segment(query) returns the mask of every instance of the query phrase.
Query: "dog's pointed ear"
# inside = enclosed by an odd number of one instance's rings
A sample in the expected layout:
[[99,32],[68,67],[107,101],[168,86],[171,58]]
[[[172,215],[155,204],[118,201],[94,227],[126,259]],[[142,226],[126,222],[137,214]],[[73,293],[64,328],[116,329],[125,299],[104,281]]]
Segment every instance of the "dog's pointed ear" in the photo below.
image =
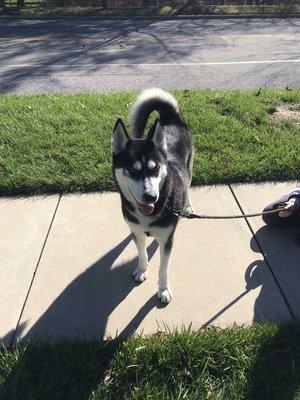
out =
[[116,122],[115,126],[113,130],[112,141],[112,151],[115,155],[116,154],[124,150],[129,140],[130,140],[125,127],[122,120],[119,118]]
[[162,126],[158,118],[155,122],[154,124],[151,128],[149,133],[148,140],[151,140],[157,148],[165,152],[167,151],[167,146],[165,134]]

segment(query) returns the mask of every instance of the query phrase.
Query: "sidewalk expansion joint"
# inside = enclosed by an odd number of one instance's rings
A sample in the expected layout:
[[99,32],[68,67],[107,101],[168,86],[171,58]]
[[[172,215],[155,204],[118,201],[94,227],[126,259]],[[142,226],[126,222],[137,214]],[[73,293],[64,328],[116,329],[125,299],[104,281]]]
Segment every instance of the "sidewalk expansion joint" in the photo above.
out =
[[28,298],[35,278],[41,259],[48,239],[54,220],[59,206],[62,195],[60,194],[53,214],[44,242],[37,262],[36,266],[34,270],[30,284],[21,310],[20,315],[17,322],[14,334],[12,335],[12,339],[10,344],[9,347],[11,347],[14,345],[17,334],[18,327],[22,317]]
[[[267,266],[275,282],[284,301],[293,320],[297,319],[294,315],[288,300],[285,294],[281,285],[276,276],[262,247],[256,237],[255,233],[248,220],[248,218],[245,218],[245,221],[252,234],[256,244],[259,250],[262,255]],[[245,215],[244,211],[230,183],[228,186],[242,214]]]

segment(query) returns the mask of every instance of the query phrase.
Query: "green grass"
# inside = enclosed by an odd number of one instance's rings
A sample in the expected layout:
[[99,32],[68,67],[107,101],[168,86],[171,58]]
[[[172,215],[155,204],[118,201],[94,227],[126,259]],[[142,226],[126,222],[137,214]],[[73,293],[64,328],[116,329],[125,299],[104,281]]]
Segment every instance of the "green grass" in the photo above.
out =
[[276,5],[259,5],[261,6],[255,5],[220,5],[213,7],[210,11],[211,14],[218,15],[224,15],[247,14],[289,14],[300,13],[300,5],[296,4],[282,5],[284,4],[278,4]]
[[[25,0],[26,8],[18,9],[16,0],[6,0],[6,8],[0,10],[0,14],[9,15],[18,15],[22,17],[61,17],[65,16],[78,17],[82,16],[97,17],[136,17],[169,16],[173,14],[182,1],[174,1],[167,5],[155,7],[155,6],[127,8],[110,8],[104,9],[101,7],[95,7],[80,1],[75,7],[74,5],[58,6],[58,2],[44,1],[38,1],[32,0],[29,2]],[[300,5],[296,4],[286,4],[264,5],[232,5],[228,4],[222,5],[205,5],[196,2],[192,7],[190,6],[179,13],[181,15],[225,15],[248,14],[275,14],[279,13],[286,14],[293,14],[300,13]]]
[[198,332],[188,331],[142,338],[137,336],[121,341],[64,343],[53,345],[46,345],[34,343],[11,350],[0,349],[0,400],[106,400],[123,399],[144,400],[148,399],[167,400],[175,399],[200,400],[300,400],[300,325],[274,325],[264,324],[246,328],[236,326],[226,330],[212,328]]
[[105,18],[122,16],[123,17],[146,17],[158,15],[158,16],[167,15],[173,10],[172,7],[142,7],[138,8],[112,9],[103,9],[102,7],[68,6],[63,7],[55,6],[45,6],[38,4],[34,4],[19,10],[17,7],[8,7],[5,9],[0,10],[0,15],[17,15],[23,17],[63,17],[67,16],[74,17],[98,17]]
[[[17,194],[109,190],[114,187],[111,171],[111,159],[110,150],[111,134],[116,118],[120,116],[127,122],[136,94],[136,93],[110,94],[4,95],[0,96],[0,194]],[[275,119],[271,116],[279,105],[300,110],[300,90],[275,90],[220,91],[190,91],[174,92],[193,135],[196,152],[193,179],[193,184],[294,179],[300,179],[300,162],[299,151],[300,145],[299,124],[285,119]]]

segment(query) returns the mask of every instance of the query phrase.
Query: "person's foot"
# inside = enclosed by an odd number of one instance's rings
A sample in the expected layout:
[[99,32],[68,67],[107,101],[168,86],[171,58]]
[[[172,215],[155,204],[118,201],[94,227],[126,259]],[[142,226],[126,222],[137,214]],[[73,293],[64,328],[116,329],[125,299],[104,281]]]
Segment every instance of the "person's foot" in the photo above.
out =
[[290,199],[286,204],[286,205],[282,211],[278,212],[278,216],[282,218],[285,218],[293,214],[293,213],[297,208],[296,202],[292,199]]

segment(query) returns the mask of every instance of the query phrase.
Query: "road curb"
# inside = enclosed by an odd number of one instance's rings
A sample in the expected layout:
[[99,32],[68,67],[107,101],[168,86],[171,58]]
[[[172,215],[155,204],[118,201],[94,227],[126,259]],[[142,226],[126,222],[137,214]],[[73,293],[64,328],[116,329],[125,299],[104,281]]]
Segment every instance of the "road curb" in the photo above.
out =
[[106,16],[54,16],[20,16],[0,15],[0,20],[50,20],[48,21],[55,20],[108,20],[106,21],[115,20],[132,20],[145,21],[154,20],[161,21],[174,20],[178,20],[213,19],[263,19],[278,18],[295,19],[300,18],[300,13],[296,14],[246,14],[224,15],[187,15],[165,16],[152,16],[146,17],[134,16],[130,17],[126,16],[114,16],[110,17]]

